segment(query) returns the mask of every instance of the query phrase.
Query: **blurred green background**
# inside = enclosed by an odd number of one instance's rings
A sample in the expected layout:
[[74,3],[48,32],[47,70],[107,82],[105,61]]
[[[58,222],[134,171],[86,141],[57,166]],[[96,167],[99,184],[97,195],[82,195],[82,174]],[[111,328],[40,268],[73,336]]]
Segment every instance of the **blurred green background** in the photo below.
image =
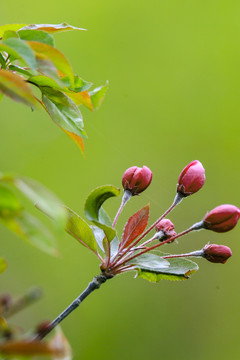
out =
[[[127,207],[118,224],[120,232],[127,217],[147,203],[151,202],[151,220],[156,219],[172,202],[179,173],[188,162],[198,158],[205,166],[207,179],[205,186],[200,192],[184,201],[170,216],[179,231],[201,219],[205,212],[222,203],[240,204],[239,180],[240,176],[239,156],[240,150],[239,134],[240,130],[240,2],[229,0],[113,1],[108,0],[96,1],[34,1],[17,1],[1,3],[0,23],[59,23],[64,21],[76,26],[87,28],[89,32],[68,32],[55,34],[56,46],[66,54],[76,73],[99,86],[109,79],[110,87],[101,109],[95,113],[82,109],[89,139],[86,143],[86,159],[82,157],[76,145],[54,125],[45,112],[32,112],[27,108],[4,97],[0,107],[0,171],[13,171],[40,181],[56,193],[69,206],[83,215],[83,202],[93,187],[110,183],[121,187],[121,177],[125,169],[134,165],[148,165],[154,173],[151,187],[139,197],[135,197]],[[199,261],[200,270],[188,281],[178,283],[163,281],[158,284],[151,284],[141,279],[133,280],[133,273],[115,278],[89,297],[63,324],[63,329],[73,348],[74,359],[136,359],[157,358],[185,360],[240,359],[240,316],[239,309],[240,297],[239,280],[240,248],[239,227],[226,234],[200,232],[188,236],[165,250],[177,253],[198,249],[208,242],[230,245],[234,256],[224,265]],[[0,225],[1,254],[8,262],[8,269],[0,278],[2,292],[11,292],[14,296],[23,293],[33,285],[40,285],[44,290],[44,299],[11,319],[28,331],[45,318],[51,320],[82,291],[98,270],[98,262],[95,257],[66,234],[59,237],[60,258],[52,258],[29,246]],[[118,198],[106,203],[106,209],[114,216],[119,204]]]

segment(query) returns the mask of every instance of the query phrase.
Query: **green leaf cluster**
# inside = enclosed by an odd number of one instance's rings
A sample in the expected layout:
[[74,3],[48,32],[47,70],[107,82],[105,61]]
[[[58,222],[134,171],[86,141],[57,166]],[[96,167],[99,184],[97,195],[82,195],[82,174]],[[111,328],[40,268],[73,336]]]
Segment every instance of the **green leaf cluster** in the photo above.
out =
[[[91,192],[86,201],[84,207],[86,218],[95,225],[89,226],[85,220],[68,207],[65,207],[68,217],[66,228],[66,231],[83,245],[88,248],[97,255],[108,255],[110,251],[115,251],[118,246],[119,242],[116,235],[116,230],[112,228],[112,222],[102,206],[105,201],[111,197],[119,196],[121,190],[111,185],[106,185],[97,188]],[[110,249],[110,242],[113,245],[111,250]]]
[[[48,24],[29,25],[23,24],[13,24],[0,26],[0,101],[4,94],[16,101],[23,103],[34,108],[43,107],[52,119],[79,147],[82,153],[84,152],[84,144],[83,139],[87,138],[84,126],[82,115],[79,108],[82,105],[92,111],[99,108],[103,100],[109,84],[107,83],[90,91],[91,83],[74,74],[70,63],[63,53],[56,49],[54,43],[53,33],[58,32],[72,30],[84,30],[65,23],[56,25]],[[39,99],[33,92],[33,87],[37,87],[40,91],[41,95]]]

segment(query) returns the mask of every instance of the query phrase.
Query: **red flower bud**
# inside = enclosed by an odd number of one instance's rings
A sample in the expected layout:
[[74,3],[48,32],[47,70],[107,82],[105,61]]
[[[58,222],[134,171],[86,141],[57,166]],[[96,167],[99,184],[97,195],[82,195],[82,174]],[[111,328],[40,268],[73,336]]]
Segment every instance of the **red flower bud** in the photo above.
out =
[[165,237],[161,237],[161,239],[162,241],[170,238],[176,235],[176,233],[174,229],[175,228],[173,223],[168,219],[162,219],[156,224],[155,228],[157,232],[163,232],[164,236]]
[[207,229],[214,230],[212,231],[219,232],[226,232],[234,228],[236,225],[240,217],[240,209],[237,207],[233,205],[225,204],[226,205],[221,205],[215,208],[205,215],[204,220],[203,219],[204,227]]
[[226,246],[213,244],[207,244],[203,249],[204,254],[203,257],[207,259],[209,261],[215,263],[225,263],[228,259],[228,258],[232,256],[232,253],[230,248]]
[[124,190],[125,190],[129,191],[132,195],[136,195],[140,193],[146,189],[150,184],[152,180],[152,173],[150,169],[148,167],[144,166],[141,168],[135,166],[126,170],[124,174],[123,173],[122,183]]
[[196,192],[201,189],[205,182],[205,170],[202,165],[198,160],[196,160],[191,162],[184,168],[180,174],[178,181],[177,190],[178,193],[185,197],[190,195]]

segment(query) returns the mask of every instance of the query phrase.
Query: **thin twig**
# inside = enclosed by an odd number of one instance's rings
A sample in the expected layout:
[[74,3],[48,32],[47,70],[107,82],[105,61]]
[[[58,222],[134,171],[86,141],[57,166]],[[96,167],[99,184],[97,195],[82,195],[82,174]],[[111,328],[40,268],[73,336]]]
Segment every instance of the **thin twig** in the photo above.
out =
[[45,330],[35,335],[34,339],[32,340],[40,340],[44,338],[59,324],[74,310],[81,304],[83,300],[95,290],[100,288],[101,284],[103,284],[103,283],[110,278],[103,274],[94,277],[92,281],[88,284],[87,288],[72,302],[66,309],[51,322]]

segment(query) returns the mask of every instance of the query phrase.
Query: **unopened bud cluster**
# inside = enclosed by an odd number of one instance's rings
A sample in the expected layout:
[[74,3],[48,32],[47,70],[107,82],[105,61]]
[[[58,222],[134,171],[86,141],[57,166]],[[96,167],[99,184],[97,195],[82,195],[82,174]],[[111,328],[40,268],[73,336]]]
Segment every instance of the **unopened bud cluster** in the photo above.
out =
[[[167,243],[171,243],[176,239],[192,231],[204,229],[210,230],[221,233],[231,230],[236,226],[240,217],[240,209],[236,206],[230,204],[226,204],[218,206],[206,214],[203,219],[190,227],[186,230],[179,233],[175,232],[175,227],[171,220],[165,218],[173,209],[177,205],[185,198],[199,191],[203,186],[205,182],[205,170],[200,161],[194,160],[187,165],[180,173],[177,184],[177,193],[172,205],[166,210],[162,216],[146,230],[135,240],[126,248],[120,242],[119,251],[109,263],[109,268],[118,271],[132,259]],[[152,172],[148,167],[144,166],[141,168],[134,165],[125,171],[122,178],[122,182],[124,193],[122,204],[114,221],[114,227],[120,213],[128,200],[132,196],[138,195],[148,188],[152,180]],[[207,244],[203,249],[186,254],[174,255],[169,255],[163,258],[175,257],[194,256],[200,256],[213,263],[225,263],[232,254],[231,250],[227,246],[212,244]],[[154,236],[147,240],[141,242],[154,227],[156,231]]]

